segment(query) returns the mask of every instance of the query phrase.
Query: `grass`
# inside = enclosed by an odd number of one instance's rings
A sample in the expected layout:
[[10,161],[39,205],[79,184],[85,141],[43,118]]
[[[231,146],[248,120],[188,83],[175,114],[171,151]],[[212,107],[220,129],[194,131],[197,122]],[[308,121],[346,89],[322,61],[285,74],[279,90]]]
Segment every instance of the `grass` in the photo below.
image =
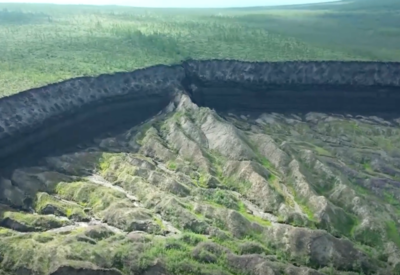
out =
[[61,220],[51,216],[45,215],[32,215],[28,213],[11,211],[8,211],[3,213],[3,219],[8,218],[21,224],[30,231],[44,231],[49,229],[61,227],[69,224],[69,222],[65,220]]
[[325,149],[321,147],[315,146],[315,149],[318,154],[318,155],[323,156],[329,157],[333,157],[333,156],[330,152]]
[[[185,233],[179,239],[169,238],[165,240],[161,239],[152,241],[144,252],[144,253],[139,256],[140,266],[142,270],[153,264],[155,259],[162,259],[166,264],[167,269],[174,274],[180,274],[197,275],[204,274],[203,272],[209,272],[213,271],[215,272],[222,271],[223,267],[227,267],[223,254],[219,255],[216,255],[206,250],[201,250],[197,257],[192,256],[191,252],[199,242],[206,241],[205,237],[191,233]],[[202,260],[209,256],[216,261],[212,263]],[[200,265],[200,263],[206,263],[206,265]]]
[[386,203],[390,204],[394,209],[396,215],[400,216],[400,204],[399,200],[395,197],[395,195],[387,191],[384,191],[383,193],[384,199],[382,200]]
[[249,181],[238,181],[237,179],[233,178],[224,178],[223,180],[223,184],[230,190],[235,191],[243,195],[244,194],[246,194],[251,187],[252,185],[253,184]]
[[398,225],[393,221],[387,221],[386,224],[386,230],[388,238],[389,239],[393,241],[399,248],[400,246],[400,234],[398,229]]
[[225,58],[262,61],[301,60],[400,60],[400,51],[397,46],[400,42],[400,32],[394,27],[400,22],[399,5],[384,0],[375,5],[370,5],[365,1],[338,6],[332,4],[250,9],[151,9],[124,7],[102,7],[29,4],[0,4],[0,95],[5,96],[27,89],[78,76],[91,75],[121,71],[128,71],[160,63],[167,64],[176,63],[187,57],[199,59]]
[[261,164],[271,173],[269,176],[269,180],[273,181],[276,180],[276,175],[273,173],[276,173],[276,170],[268,159],[264,157],[260,157]]
[[68,217],[69,218],[73,218],[86,219],[88,218],[86,214],[84,213],[83,208],[78,205],[76,205],[73,203],[68,203],[61,201],[58,200],[51,196],[46,193],[39,193],[35,196],[37,196],[36,200],[35,207],[36,212],[41,213],[43,213],[46,208],[46,207],[51,206],[57,209],[55,214]]
[[207,203],[218,206],[219,207],[223,207],[221,206],[231,209],[238,210],[239,208],[238,203],[236,198],[235,198],[224,190],[218,189],[212,192],[213,193],[204,194],[205,200],[206,198]]
[[308,219],[313,222],[316,222],[316,219],[314,217],[314,212],[304,203],[299,203],[300,201],[299,199],[297,202],[299,206],[303,212],[303,213],[307,215]]
[[252,215],[248,213],[247,214],[247,210],[243,202],[239,202],[239,213],[241,213],[244,217],[250,221],[255,222],[263,226],[267,226],[265,227],[271,226],[271,222],[267,220],[265,220],[259,217]]
[[120,192],[112,190],[106,187],[99,186],[95,184],[87,182],[76,182],[68,183],[62,182],[57,185],[56,190],[57,194],[61,197],[68,200],[74,201],[84,207],[90,207],[94,210],[103,210],[110,206],[113,203],[117,201],[122,201],[125,199],[125,195]]
[[177,164],[173,161],[169,161],[167,164],[167,168],[170,170],[175,171],[177,168]]
[[352,187],[357,194],[362,195],[366,197],[371,196],[371,192],[366,188],[362,186],[352,183]]
[[152,123],[150,122],[148,122],[141,126],[136,138],[136,142],[141,145],[143,144],[143,141],[146,136],[147,133],[149,129],[153,127]]
[[368,161],[367,163],[363,163],[363,166],[364,170],[368,172],[369,173],[374,173],[374,170],[373,170],[371,165]]
[[166,228],[161,219],[157,217],[154,217],[153,219],[154,221],[160,228],[161,229],[163,230],[166,229]]
[[107,154],[105,152],[99,160],[98,166],[100,170],[100,171],[105,173],[110,168],[111,164],[111,159],[113,155],[111,154]]
[[292,181],[288,187],[288,188],[293,196],[294,198],[294,199],[299,206],[302,211],[307,217],[309,221],[313,222],[317,222],[314,216],[314,213],[307,204],[307,201],[304,199],[299,197],[299,196],[293,186],[293,185]]
[[385,201],[392,205],[396,207],[399,207],[400,209],[400,203],[398,199],[391,193],[387,191],[384,191],[384,195]]
[[[370,246],[371,247],[378,248],[382,246],[383,242],[382,238],[382,234],[380,231],[365,229],[364,229],[360,232],[356,232],[356,229],[351,232],[354,239],[364,245]],[[388,235],[389,239],[391,238]],[[353,227],[356,228],[356,227],[357,226]]]

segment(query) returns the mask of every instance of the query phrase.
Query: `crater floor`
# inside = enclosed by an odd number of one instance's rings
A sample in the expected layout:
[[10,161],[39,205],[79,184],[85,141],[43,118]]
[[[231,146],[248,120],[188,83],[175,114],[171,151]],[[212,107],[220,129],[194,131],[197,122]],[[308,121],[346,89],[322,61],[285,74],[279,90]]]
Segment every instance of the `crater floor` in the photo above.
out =
[[245,275],[400,274],[400,118],[387,120],[379,117],[321,113],[225,113],[198,106],[186,95],[178,94],[168,107],[147,121],[121,134],[97,139],[89,146],[79,146],[71,153],[48,157],[29,167],[20,167],[0,179],[0,274],[138,274],[149,275],[174,274]]

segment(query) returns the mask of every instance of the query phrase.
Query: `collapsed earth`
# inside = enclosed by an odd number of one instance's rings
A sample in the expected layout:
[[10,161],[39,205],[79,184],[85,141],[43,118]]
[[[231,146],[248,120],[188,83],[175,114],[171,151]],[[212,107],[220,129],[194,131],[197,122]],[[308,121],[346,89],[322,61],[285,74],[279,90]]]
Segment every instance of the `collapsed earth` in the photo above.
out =
[[269,7],[183,9],[106,6],[0,3],[0,275],[348,275],[400,275],[400,30],[400,2],[396,0],[343,0],[327,3]]
[[0,199],[0,274],[224,274],[309,274],[398,274],[400,270],[400,236],[398,230],[400,222],[400,121],[399,106],[400,66],[396,63],[352,62],[294,62],[260,63],[220,60],[199,61],[189,60],[177,65],[152,67],[128,73],[77,78],[20,93],[0,99],[0,158],[1,162]]

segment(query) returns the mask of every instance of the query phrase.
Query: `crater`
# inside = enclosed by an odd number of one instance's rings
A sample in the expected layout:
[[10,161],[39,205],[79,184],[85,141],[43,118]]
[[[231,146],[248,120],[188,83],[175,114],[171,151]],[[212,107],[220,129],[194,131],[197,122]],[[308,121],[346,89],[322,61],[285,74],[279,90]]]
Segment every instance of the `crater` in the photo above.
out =
[[168,105],[174,95],[186,92],[197,105],[213,108],[218,111],[255,112],[303,113],[308,112],[337,113],[364,115],[374,115],[382,117],[396,117],[400,112],[400,63],[368,62],[247,62],[231,60],[187,60],[179,64],[169,66],[159,65],[135,71],[95,77],[81,77],[29,90],[0,99],[0,167],[19,166],[46,155],[58,154],[62,150],[68,150],[79,143],[87,142],[104,133],[119,132],[131,127],[156,114]]

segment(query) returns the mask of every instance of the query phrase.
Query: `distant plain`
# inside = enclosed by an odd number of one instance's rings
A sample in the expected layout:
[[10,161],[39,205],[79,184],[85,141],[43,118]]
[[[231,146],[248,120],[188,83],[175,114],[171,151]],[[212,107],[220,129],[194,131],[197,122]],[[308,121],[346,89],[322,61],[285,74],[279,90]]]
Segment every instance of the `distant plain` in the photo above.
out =
[[158,9],[109,6],[70,6],[39,4],[0,4],[0,96],[7,96],[21,91],[74,77],[133,70],[157,64],[173,64],[187,58],[203,59],[220,58],[260,61],[317,60],[349,60],[400,61],[400,29],[395,26],[400,26],[400,2],[392,0],[356,0],[318,4],[293,6],[219,9]]

